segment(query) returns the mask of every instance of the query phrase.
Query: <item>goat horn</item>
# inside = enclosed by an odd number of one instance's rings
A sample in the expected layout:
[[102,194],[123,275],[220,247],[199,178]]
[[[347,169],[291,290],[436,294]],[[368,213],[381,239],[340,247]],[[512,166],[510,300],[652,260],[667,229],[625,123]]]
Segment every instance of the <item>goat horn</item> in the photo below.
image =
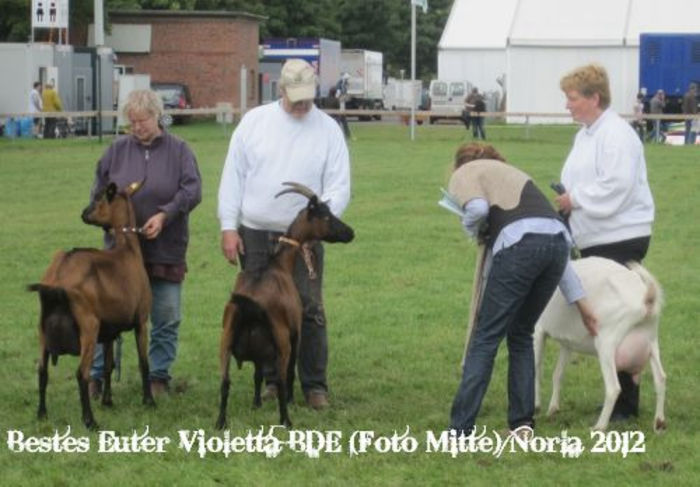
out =
[[291,193],[297,193],[305,196],[310,199],[316,195],[311,189],[306,186],[299,183],[293,182],[283,182],[282,184],[290,187],[281,191],[275,195],[275,199],[276,198],[284,194]]
[[138,191],[143,185],[145,181],[145,177],[142,181],[137,181],[133,182],[126,187],[125,190],[127,194],[131,196],[132,195]]

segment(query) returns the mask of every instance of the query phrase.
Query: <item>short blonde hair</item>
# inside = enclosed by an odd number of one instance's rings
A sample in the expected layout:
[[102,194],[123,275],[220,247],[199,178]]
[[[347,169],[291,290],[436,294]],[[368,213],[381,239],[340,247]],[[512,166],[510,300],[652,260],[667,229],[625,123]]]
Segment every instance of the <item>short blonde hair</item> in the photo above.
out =
[[153,116],[159,120],[163,113],[163,102],[160,96],[155,92],[149,89],[143,90],[134,90],[130,92],[123,107],[123,115],[128,119],[130,112],[144,112]]
[[454,169],[457,169],[468,162],[479,159],[493,159],[506,162],[505,158],[491,145],[488,144],[472,143],[461,145],[455,154],[454,163]]
[[565,93],[572,90],[578,91],[582,95],[587,98],[591,97],[595,94],[599,94],[599,107],[604,110],[610,106],[611,99],[609,79],[605,68],[597,64],[590,64],[575,69],[561,78],[560,87]]

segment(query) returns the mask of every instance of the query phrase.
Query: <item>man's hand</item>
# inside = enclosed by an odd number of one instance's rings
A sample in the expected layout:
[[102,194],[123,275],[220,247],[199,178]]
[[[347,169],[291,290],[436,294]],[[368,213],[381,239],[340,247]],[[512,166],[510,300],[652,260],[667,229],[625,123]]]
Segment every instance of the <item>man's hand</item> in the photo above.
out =
[[233,265],[237,265],[239,253],[244,254],[245,252],[243,242],[236,230],[225,230],[221,232],[221,246],[222,252],[226,259]]
[[155,239],[161,232],[167,218],[166,212],[159,212],[148,219],[142,228],[142,233],[146,239]]

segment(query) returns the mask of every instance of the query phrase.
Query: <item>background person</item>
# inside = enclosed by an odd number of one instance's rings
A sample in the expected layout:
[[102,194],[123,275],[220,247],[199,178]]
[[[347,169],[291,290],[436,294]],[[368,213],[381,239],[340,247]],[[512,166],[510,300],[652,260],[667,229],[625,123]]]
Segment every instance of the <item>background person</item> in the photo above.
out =
[[506,163],[504,158],[491,145],[469,144],[461,147],[456,153],[454,170],[449,183],[449,191],[464,209],[463,225],[470,235],[484,240],[491,254],[490,264],[482,299],[463,363],[463,375],[451,409],[450,429],[469,436],[475,426],[475,421],[490,380],[499,343],[506,337],[508,349],[508,423],[511,431],[523,427],[534,428],[534,355],[532,335],[536,323],[559,284],[569,304],[576,303],[590,335],[596,335],[596,319],[588,304],[580,282],[567,263],[572,242],[563,223],[547,199],[524,172]]
[[473,138],[476,139],[486,140],[484,125],[484,117],[480,114],[486,110],[484,96],[478,92],[477,87],[472,90],[474,94],[473,101],[473,111],[478,114],[472,117],[472,128]]
[[[683,97],[682,106],[683,113],[689,115],[696,115],[698,112],[697,87],[696,83],[691,83],[688,90]],[[692,118],[685,119],[684,144],[689,145],[695,144],[696,133],[693,129],[694,119]]]
[[[570,215],[569,222],[573,237],[583,257],[596,256],[608,258],[624,265],[629,261],[641,262],[649,249],[654,212],[654,204],[648,181],[643,145],[629,124],[610,108],[610,87],[607,72],[602,66],[591,64],[573,70],[561,79],[560,86],[567,99],[566,105],[574,120],[584,125],[576,135],[573,146],[563,166],[561,180],[567,191],[555,199],[561,211]],[[627,372],[619,372],[618,376],[622,389],[610,419],[619,420],[639,415],[639,387]]]
[[641,93],[637,94],[637,95],[633,110],[634,119],[632,120],[631,124],[633,128],[638,135],[641,141],[644,142],[645,138],[645,130],[644,109],[644,95]]
[[[127,97],[123,112],[129,122],[131,133],[114,141],[99,160],[90,197],[92,201],[109,182],[115,182],[120,189],[134,182],[143,182],[143,186],[132,196],[138,226],[142,228],[141,249],[153,296],[149,348],[151,390],[156,395],[167,391],[171,379],[170,369],[176,357],[181,314],[181,297],[182,283],[187,272],[186,255],[189,237],[188,221],[189,213],[201,202],[201,179],[195,156],[184,141],[166,131],[158,124],[163,111],[162,99],[152,90],[134,90]],[[91,372],[91,396],[97,394],[103,373],[102,347],[100,345]],[[112,245],[108,233],[105,239],[106,246]]]
[[[313,68],[305,61],[291,58],[283,66],[279,85],[281,97],[278,101],[255,108],[246,113],[232,136],[220,181],[218,214],[220,222],[222,251],[227,260],[235,265],[240,256],[242,268],[253,270],[264,267],[273,253],[280,237],[307,202],[306,198],[298,195],[275,198],[285,181],[297,182],[307,186],[327,202],[334,215],[341,216],[350,199],[350,171],[348,150],[342,133],[336,122],[312,104],[318,82]],[[322,245],[317,241],[309,248],[316,277],[311,277],[300,251],[294,272],[294,280],[302,300],[303,314],[298,365],[298,374],[307,403],[316,410],[328,406],[328,387],[326,374],[328,358],[326,319],[322,297],[322,286],[324,263]],[[266,394],[268,398],[277,394],[273,379],[268,373]]]
[[[324,108],[330,109],[339,110],[341,105],[339,96],[336,86],[329,88],[329,93],[325,100],[325,104]],[[336,120],[341,127],[344,135],[346,139],[352,138],[351,132],[347,121],[347,117],[344,115],[335,114],[330,116],[335,120]]]
[[[663,115],[666,104],[666,100],[664,90],[659,89],[651,99],[650,102],[650,113],[656,115]],[[650,131],[649,140],[656,142],[660,142],[663,140],[666,129],[666,121],[662,120],[652,120],[652,130]]]
[[[54,84],[51,81],[46,84],[42,94],[42,107],[44,112],[57,112],[64,111],[60,97],[54,88]],[[46,117],[44,123],[44,138],[56,138],[56,131],[57,119],[54,117]]]
[[[28,111],[33,114],[39,114],[43,111],[42,90],[41,82],[34,82],[33,87],[30,93]],[[40,134],[41,122],[41,118],[37,116],[33,116],[33,135],[37,138]]]

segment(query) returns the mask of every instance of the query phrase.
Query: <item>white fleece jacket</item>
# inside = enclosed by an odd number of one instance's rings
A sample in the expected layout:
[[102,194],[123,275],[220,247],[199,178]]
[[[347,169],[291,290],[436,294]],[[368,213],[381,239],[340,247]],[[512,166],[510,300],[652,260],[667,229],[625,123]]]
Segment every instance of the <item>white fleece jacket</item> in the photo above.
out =
[[643,146],[637,135],[627,122],[608,108],[590,127],[583,127],[577,134],[572,148],[562,169],[561,180],[571,197],[573,208],[570,219],[571,231],[576,244],[583,249],[593,246],[607,244],[650,235],[654,216],[654,204],[648,182]]
[[340,216],[348,204],[350,196],[350,177],[349,156],[344,137],[337,123],[322,111],[313,106],[310,112],[301,119],[294,118],[282,109],[280,102],[273,102],[253,109],[245,115],[232,136],[222,174],[218,196],[218,214],[221,230],[235,230],[242,224],[252,229],[275,231],[285,231],[297,214],[307,203],[309,199],[297,194],[286,194],[275,199],[276,194],[287,187],[281,184],[287,181],[300,183],[312,189],[322,200],[327,202],[333,215]]

